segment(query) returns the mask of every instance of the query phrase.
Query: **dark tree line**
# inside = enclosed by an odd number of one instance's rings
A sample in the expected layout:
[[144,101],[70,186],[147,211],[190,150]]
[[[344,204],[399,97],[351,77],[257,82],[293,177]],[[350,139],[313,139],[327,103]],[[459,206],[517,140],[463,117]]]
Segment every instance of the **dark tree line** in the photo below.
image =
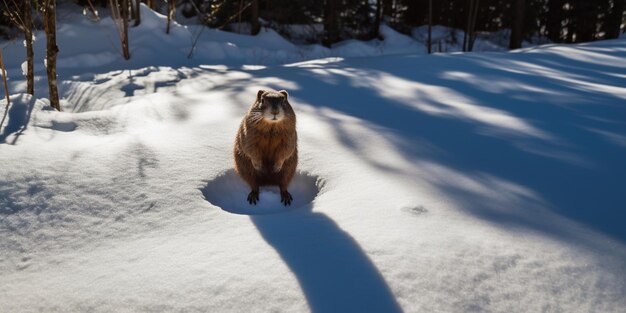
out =
[[[616,38],[624,31],[626,0],[404,0],[117,0],[113,3],[123,3],[120,12],[131,17],[135,26],[140,23],[139,2],[143,2],[149,7],[166,15],[171,19],[176,8],[187,17],[197,16],[207,26],[228,29],[230,24],[241,22],[248,23],[252,34],[256,34],[262,26],[274,28],[286,36],[292,35],[286,30],[285,25],[317,25],[318,32],[307,41],[329,45],[345,39],[370,39],[380,37],[378,31],[380,23],[384,23],[401,32],[409,34],[414,27],[429,25],[442,25],[465,31],[464,50],[471,50],[476,33],[511,30],[511,48],[519,47],[522,41],[533,36],[544,36],[557,43],[573,43]],[[82,6],[106,7],[111,5],[112,0],[58,0],[58,2],[74,2]],[[0,17],[0,26],[12,26],[4,6],[0,6],[3,13]],[[8,2],[23,2],[23,0],[0,0]]]
[[[328,45],[344,39],[370,39],[379,37],[378,31],[380,23],[385,23],[398,31],[409,34],[412,28],[427,25],[442,25],[466,31],[464,50],[471,50],[477,32],[493,32],[507,29],[511,31],[511,48],[519,48],[523,40],[536,36],[544,36],[557,43],[573,43],[616,38],[624,31],[626,8],[626,0],[442,0],[438,1],[426,0],[178,0],[186,16],[201,15],[210,27],[222,27],[232,21],[232,16],[238,16],[237,21],[251,21],[258,24],[258,16],[264,21],[266,26],[282,31],[281,25],[299,24],[310,25],[323,25],[323,29],[313,41]],[[251,5],[241,12],[241,7],[248,4]],[[253,26],[253,34],[259,30]],[[286,31],[284,35],[291,35]]]
[[[420,0],[257,0],[257,10],[245,10],[243,19],[248,21],[253,11],[269,25],[302,24],[322,24],[324,28],[317,41],[329,44],[348,38],[367,39],[378,37],[378,25],[384,22],[398,31],[409,34],[412,28],[427,25],[441,25],[467,31],[466,49],[470,51],[476,32],[492,32],[506,29],[511,30],[512,48],[519,47],[522,40],[537,36],[544,36],[556,43],[573,43],[616,38],[624,31],[626,0],[442,0],[438,1]],[[218,8],[211,20],[211,26],[221,26],[232,15],[237,13],[238,3],[242,0],[181,0],[181,3],[193,2],[195,7],[206,9],[201,14],[212,14],[211,8]],[[193,15],[197,13],[188,10],[187,14]]]
[[[580,42],[602,39],[616,38],[623,30],[620,25],[624,23],[625,5],[626,1],[621,0],[451,0],[433,1],[433,24],[438,25],[443,25],[461,29],[467,29],[468,20],[471,15],[470,9],[474,6],[479,12],[475,16],[474,27],[476,31],[497,31],[503,29],[510,29],[521,28],[521,36],[543,35],[549,37],[552,41],[569,43]],[[393,20],[400,28],[424,25],[428,23],[428,0],[396,0],[404,4],[400,10],[400,14]]]

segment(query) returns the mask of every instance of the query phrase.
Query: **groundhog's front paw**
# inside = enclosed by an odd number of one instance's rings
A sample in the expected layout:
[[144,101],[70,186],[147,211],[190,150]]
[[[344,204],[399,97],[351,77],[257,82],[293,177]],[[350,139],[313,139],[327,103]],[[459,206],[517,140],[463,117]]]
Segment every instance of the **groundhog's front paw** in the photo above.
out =
[[285,191],[281,192],[281,203],[282,203],[286,206],[290,205],[293,199],[293,198],[289,192],[288,191]]
[[280,172],[282,169],[283,164],[275,164],[273,167],[273,171],[276,173]]
[[250,204],[255,205],[259,200],[259,191],[257,190],[252,190],[249,194],[247,198],[247,200]]
[[255,170],[261,172],[262,170],[262,162],[252,162],[252,164]]

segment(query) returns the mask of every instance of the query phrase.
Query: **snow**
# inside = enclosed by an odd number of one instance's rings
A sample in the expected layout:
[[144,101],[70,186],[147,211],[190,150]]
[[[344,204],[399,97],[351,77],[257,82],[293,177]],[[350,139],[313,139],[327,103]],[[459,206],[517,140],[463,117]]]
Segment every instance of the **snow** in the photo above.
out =
[[26,76],[28,71],[28,65],[27,61],[24,61],[21,65],[20,67],[22,71],[22,75]]
[[[503,53],[439,54],[428,56],[405,37],[385,29],[388,42],[344,42],[332,48],[293,45],[266,29],[258,38],[205,29],[191,59],[186,59],[197,26],[174,24],[170,35],[164,34],[164,17],[142,8],[142,25],[131,30],[131,60],[125,62],[119,53],[115,27],[107,16],[97,24],[80,15],[69,15],[59,23],[59,85],[63,112],[50,110],[43,61],[46,40],[35,41],[36,95],[23,95],[26,85],[20,69],[24,56],[22,44],[12,43],[5,48],[12,103],[0,135],[0,309],[9,312],[126,312],[149,311],[186,312],[312,311],[317,312],[521,312],[621,312],[626,305],[626,240],[624,187],[626,183],[626,75],[626,38],[580,45],[550,45]],[[259,89],[286,89],[298,117],[299,171],[290,188],[295,203],[284,208],[274,188],[264,188],[256,208],[245,203],[248,190],[233,171],[232,149],[238,125]]]
[[301,173],[295,176],[289,187],[291,193],[299,195],[289,206],[282,206],[276,205],[281,199],[279,190],[277,186],[263,186],[260,191],[259,203],[252,205],[247,202],[247,199],[240,195],[250,193],[249,187],[239,177],[232,169],[209,182],[203,190],[204,199],[226,211],[237,214],[252,215],[259,215],[281,213],[294,210],[299,210],[305,206],[310,206],[313,201],[319,192],[320,186],[324,183],[320,179]]

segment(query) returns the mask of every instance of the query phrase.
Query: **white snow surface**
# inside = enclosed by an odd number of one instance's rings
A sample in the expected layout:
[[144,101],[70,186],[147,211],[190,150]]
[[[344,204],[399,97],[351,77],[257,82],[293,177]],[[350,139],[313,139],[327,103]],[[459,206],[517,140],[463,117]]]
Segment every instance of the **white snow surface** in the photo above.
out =
[[[623,312],[626,307],[626,74],[626,39],[568,46],[550,45],[508,53],[424,55],[398,34],[383,50],[378,43],[348,42],[331,49],[292,45],[270,30],[253,37],[205,29],[192,59],[186,59],[194,26],[174,25],[170,35],[164,35],[164,18],[143,8],[142,25],[131,30],[131,60],[123,61],[117,50],[114,25],[107,17],[97,24],[84,17],[59,15],[59,81],[63,112],[50,111],[43,66],[44,34],[36,43],[36,95],[24,95],[25,82],[20,70],[24,55],[21,43],[9,43],[5,48],[12,104],[0,133],[0,312]],[[247,188],[233,171],[232,146],[239,123],[259,89],[287,89],[298,118],[299,170],[291,188],[295,204],[283,208],[275,189],[264,188],[257,208],[246,204]]]

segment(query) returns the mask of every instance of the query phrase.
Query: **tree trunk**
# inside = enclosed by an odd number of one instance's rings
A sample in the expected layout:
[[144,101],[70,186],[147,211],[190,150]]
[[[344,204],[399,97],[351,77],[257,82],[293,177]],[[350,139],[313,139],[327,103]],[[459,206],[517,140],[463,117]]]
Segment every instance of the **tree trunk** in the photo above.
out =
[[241,34],[241,26],[242,14],[244,5],[243,0],[240,0],[239,3],[239,10],[237,14],[238,15],[237,32],[237,33]]
[[428,47],[428,53],[431,54],[432,52],[432,0],[429,0],[428,9],[428,41],[427,43]]
[[546,27],[547,37],[552,41],[556,43],[562,42],[561,32],[562,30],[562,23],[564,15],[563,4],[563,0],[549,0],[548,5],[548,12],[547,16]]
[[393,8],[395,7],[393,5],[394,1],[392,0],[382,0],[382,16],[388,16],[393,22],[394,14],[395,16]]
[[59,100],[57,85],[56,60],[59,50],[56,41],[56,0],[44,0],[44,4],[43,8],[44,14],[44,28],[46,35],[46,41],[47,45],[46,52],[46,66],[50,99],[50,103],[53,108],[59,111],[61,110]]
[[176,0],[168,0],[167,5],[168,3],[168,7],[167,22],[166,33],[169,34],[171,21],[174,16],[175,12],[176,4]]
[[338,11],[337,0],[326,0],[324,4],[324,16],[323,20],[324,28],[324,33],[322,43],[324,46],[329,47],[334,43],[336,43],[339,39]]
[[141,1],[139,0],[134,0],[135,6],[134,14],[135,12],[134,19],[135,19],[134,26],[136,26],[140,25],[141,21],[141,17],[140,8]]
[[429,1],[423,0],[400,0],[399,3],[398,8],[402,8],[402,17],[401,21],[397,21],[411,28],[423,25],[425,20],[428,16],[428,8],[427,8]]
[[515,0],[513,8],[514,15],[514,19],[511,31],[511,35],[509,45],[509,49],[514,50],[512,49],[517,49],[521,48],[523,36],[523,28],[525,12],[525,0]]
[[567,32],[567,33],[565,37],[565,42],[570,43],[574,43],[576,38],[574,35],[576,31],[577,25],[578,27],[576,17],[572,8],[572,3],[569,3],[570,7],[566,13],[567,27],[566,26]]
[[606,39],[615,39],[619,37],[621,32],[621,25],[623,20],[623,16],[625,8],[625,4],[626,0],[613,0],[613,6],[610,13],[607,17],[607,24]]
[[128,29],[129,9],[128,0],[120,0],[120,15],[122,22],[122,33],[121,40],[123,55],[126,60],[130,59],[129,46]]
[[33,95],[34,95],[34,55],[33,48],[32,31],[33,29],[31,0],[24,0],[23,7],[23,23],[26,47],[27,59],[27,71],[26,75],[27,81],[27,93]]
[[58,111],[61,111],[61,106],[59,103],[59,91],[57,88],[57,55],[59,52],[59,47],[57,47],[56,28],[56,0],[44,0],[43,12],[44,26],[44,30],[46,33],[46,71],[48,75],[48,88],[50,95],[50,105]]
[[251,7],[250,23],[251,25],[251,35],[257,35],[260,31],[261,25],[260,27],[259,18],[259,0],[252,0]]
[[376,0],[376,6],[375,15],[374,28],[372,34],[372,38],[379,38],[380,32],[379,33],[381,23],[382,15],[382,0]]
[[133,18],[133,20],[136,15],[135,8],[136,8],[133,4],[133,0],[129,0],[129,16]]
[[463,44],[462,51],[468,51],[468,42],[469,34],[471,30],[472,16],[474,4],[474,0],[469,0],[469,5],[467,15],[467,26],[464,33]]
[[574,2],[573,9],[571,12],[575,21],[575,27],[574,31],[576,35],[575,42],[588,42],[596,39],[598,22],[598,14],[597,5],[587,0],[578,0]]
[[476,38],[476,34],[475,30],[477,17],[479,9],[479,6],[480,0],[475,0],[474,6],[471,19],[470,20],[471,23],[470,30],[468,37],[468,50],[466,51],[472,51]]

